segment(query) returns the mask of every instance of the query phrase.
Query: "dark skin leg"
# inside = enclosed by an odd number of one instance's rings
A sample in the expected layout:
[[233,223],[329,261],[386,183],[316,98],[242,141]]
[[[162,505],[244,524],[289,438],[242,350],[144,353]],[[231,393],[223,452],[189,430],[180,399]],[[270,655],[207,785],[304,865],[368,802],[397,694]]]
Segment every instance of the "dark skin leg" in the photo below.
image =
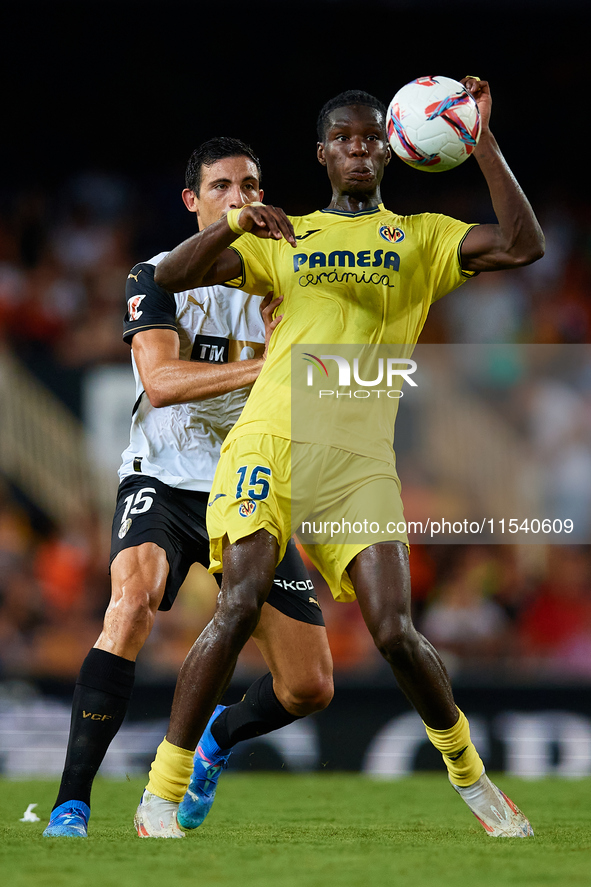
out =
[[264,529],[253,534],[225,547],[223,553],[223,580],[214,615],[191,649],[180,671],[176,686],[167,738],[172,745],[189,750],[195,749],[212,712],[220,697],[220,688],[227,687],[240,652],[258,624],[262,607],[272,586],[278,554],[276,539]]
[[458,711],[454,701],[450,681],[442,661],[434,648],[414,627],[411,616],[411,591],[408,553],[404,543],[391,541],[376,544],[359,553],[349,565],[347,571],[352,581],[362,614],[376,645],[391,667],[399,686],[427,726],[437,730],[445,730],[455,725],[458,719]]

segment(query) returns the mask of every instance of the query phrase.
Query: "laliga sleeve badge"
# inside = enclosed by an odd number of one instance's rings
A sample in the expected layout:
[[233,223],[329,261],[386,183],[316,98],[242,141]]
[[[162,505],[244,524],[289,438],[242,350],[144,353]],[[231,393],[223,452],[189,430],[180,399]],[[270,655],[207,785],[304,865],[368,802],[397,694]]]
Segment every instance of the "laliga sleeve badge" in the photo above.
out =
[[238,509],[238,514],[242,517],[247,517],[253,514],[256,509],[256,502],[250,499],[242,502]]
[[118,534],[119,539],[123,539],[132,525],[132,518],[128,518],[124,521],[123,521],[119,529]]

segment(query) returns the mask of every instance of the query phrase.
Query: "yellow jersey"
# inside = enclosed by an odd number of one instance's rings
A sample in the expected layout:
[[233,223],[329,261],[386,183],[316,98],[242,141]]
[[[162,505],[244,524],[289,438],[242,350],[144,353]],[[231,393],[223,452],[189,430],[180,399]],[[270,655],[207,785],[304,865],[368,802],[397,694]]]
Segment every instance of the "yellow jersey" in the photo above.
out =
[[[242,275],[227,284],[262,297],[271,291],[284,297],[278,312],[285,316],[272,335],[268,356],[239,420],[225,442],[246,434],[269,434],[288,439],[324,443],[364,455],[391,460],[396,402],[375,396],[354,402],[339,386],[329,382],[328,363],[320,358],[336,345],[345,358],[353,357],[349,346],[415,345],[424,325],[431,304],[473,275],[461,269],[460,248],[471,225],[437,214],[397,215],[380,206],[356,213],[325,209],[300,217],[290,217],[298,244],[295,249],[284,240],[261,239],[246,233],[231,245],[241,259]],[[311,372],[326,373],[325,389],[341,392],[337,413],[327,394],[310,401]],[[336,353],[330,363],[332,375],[340,367]],[[370,351],[384,354],[383,349],[362,349],[366,358]],[[363,375],[357,364],[358,376],[368,380],[378,376]],[[367,435],[368,422],[373,432]]]

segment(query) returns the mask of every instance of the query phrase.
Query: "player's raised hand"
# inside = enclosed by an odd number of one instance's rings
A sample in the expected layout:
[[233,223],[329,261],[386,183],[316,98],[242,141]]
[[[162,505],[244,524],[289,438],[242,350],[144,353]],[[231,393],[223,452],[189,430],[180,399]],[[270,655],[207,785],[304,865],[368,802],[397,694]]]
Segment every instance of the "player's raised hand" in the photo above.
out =
[[283,300],[283,295],[273,299],[274,293],[270,291],[261,302],[260,309],[265,328],[265,348],[263,356],[263,361],[267,357],[270,340],[273,332],[281,321],[284,315],[278,315],[273,318],[273,313]]
[[296,246],[295,233],[292,225],[284,211],[280,208],[259,203],[245,205],[237,214],[237,225],[243,232],[249,232],[258,237],[265,239],[279,239],[283,238],[294,247]]
[[474,76],[466,76],[460,81],[471,94],[475,100],[478,106],[481,118],[481,133],[488,130],[491,112],[492,102],[488,81],[481,80]]

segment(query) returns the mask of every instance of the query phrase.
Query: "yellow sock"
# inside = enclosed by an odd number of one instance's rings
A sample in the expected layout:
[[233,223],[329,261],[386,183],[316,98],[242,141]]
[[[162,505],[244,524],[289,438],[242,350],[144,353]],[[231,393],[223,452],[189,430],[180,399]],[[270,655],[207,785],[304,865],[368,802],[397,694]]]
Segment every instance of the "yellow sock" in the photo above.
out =
[[157,749],[156,757],[151,767],[148,783],[146,787],[148,791],[164,799],[180,803],[188,787],[193,768],[194,751],[187,750],[173,745],[165,738]]
[[442,754],[452,783],[459,786],[470,786],[480,778],[484,768],[483,763],[471,740],[468,720],[458,708],[459,718],[455,725],[447,730],[435,730],[425,725],[427,734],[431,742]]

